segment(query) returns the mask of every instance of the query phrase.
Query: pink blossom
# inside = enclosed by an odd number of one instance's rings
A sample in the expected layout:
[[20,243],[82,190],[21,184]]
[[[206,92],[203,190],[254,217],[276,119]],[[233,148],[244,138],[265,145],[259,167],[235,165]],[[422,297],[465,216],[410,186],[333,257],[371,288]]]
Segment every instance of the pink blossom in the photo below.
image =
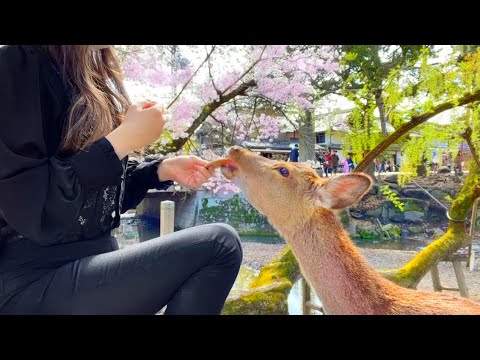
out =
[[[145,47],[150,51],[135,52],[136,56],[128,56],[123,63],[125,77],[138,83],[144,83],[171,95],[170,99],[161,99],[168,104],[182,87],[189,82],[183,92],[170,109],[170,119],[165,127],[174,139],[189,136],[186,132],[196,118],[203,110],[204,106],[220,100],[219,96],[212,83],[211,75],[218,90],[227,93],[242,83],[254,80],[257,88],[249,89],[244,95],[262,96],[279,106],[292,105],[307,109],[314,105],[307,99],[314,91],[309,81],[320,73],[331,74],[340,68],[333,55],[333,47],[327,46],[307,49],[303,51],[286,45],[256,45],[252,46],[221,46],[212,56],[212,64],[217,63],[213,60],[225,60],[224,64],[230,64],[223,67],[214,66],[208,71],[206,63],[203,71],[204,77],[197,75],[192,78],[197,65],[193,66],[194,60],[183,69],[172,70],[161,56],[156,55],[154,47]],[[240,142],[247,140],[273,141],[279,135],[281,119],[263,114],[252,116],[247,112],[251,111],[243,106],[242,111],[235,112],[232,99],[213,112],[215,119],[207,118],[213,127],[218,129],[222,126],[224,130]],[[242,102],[243,97],[236,97]],[[161,143],[166,143],[166,138]]]

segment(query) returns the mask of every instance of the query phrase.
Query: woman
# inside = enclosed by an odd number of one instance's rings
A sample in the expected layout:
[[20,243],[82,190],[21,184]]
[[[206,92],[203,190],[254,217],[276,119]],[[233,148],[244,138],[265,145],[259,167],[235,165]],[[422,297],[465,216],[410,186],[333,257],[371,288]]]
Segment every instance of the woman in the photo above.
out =
[[119,65],[112,46],[59,45],[55,46],[3,46],[0,50],[0,228],[0,314],[155,314],[167,304],[166,314],[219,314],[237,275],[242,258],[242,253],[238,235],[230,226],[222,224],[205,225],[181,231],[120,250],[110,231],[119,226],[120,214],[137,206],[150,188],[167,189],[174,181],[191,188],[199,187],[214,173],[203,168],[205,161],[193,156],[184,156],[145,163],[127,162],[127,154],[150,144],[161,135],[165,123],[160,106],[145,101],[131,106],[121,80]]

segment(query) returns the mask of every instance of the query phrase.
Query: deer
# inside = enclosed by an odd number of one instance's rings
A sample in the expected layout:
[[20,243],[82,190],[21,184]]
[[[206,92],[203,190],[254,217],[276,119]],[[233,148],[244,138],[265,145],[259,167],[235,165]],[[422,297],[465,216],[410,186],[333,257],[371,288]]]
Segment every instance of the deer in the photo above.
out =
[[326,314],[337,315],[417,315],[480,314],[480,304],[470,299],[458,297],[450,294],[404,288],[385,278],[368,264],[359,252],[338,218],[338,211],[356,204],[371,189],[373,182],[371,177],[363,173],[352,173],[325,179],[304,163],[277,161],[265,158],[243,147],[235,146],[228,149],[226,157],[216,162],[222,174],[240,188],[248,200],[270,223],[290,247],[299,264],[301,273],[320,299]]

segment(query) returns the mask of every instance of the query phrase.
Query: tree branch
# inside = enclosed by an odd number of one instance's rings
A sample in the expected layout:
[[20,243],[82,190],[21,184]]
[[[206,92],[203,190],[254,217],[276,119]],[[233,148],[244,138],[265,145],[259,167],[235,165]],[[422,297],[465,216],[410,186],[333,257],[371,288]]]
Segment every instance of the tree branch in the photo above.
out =
[[414,115],[409,122],[403,124],[393,133],[382,141],[372,150],[365,157],[358,165],[354,171],[357,172],[363,172],[371,162],[379,155],[397,140],[417,126],[425,122],[431,118],[445,111],[456,107],[461,106],[480,100],[480,90],[478,90],[473,93],[466,93],[461,98],[449,101],[438,105],[429,111],[418,115]]
[[222,96],[220,100],[216,100],[204,106],[202,111],[193,122],[191,126],[185,132],[189,135],[184,138],[180,138],[173,140],[171,144],[167,145],[164,151],[166,153],[170,153],[179,151],[182,147],[194,133],[205,120],[217,109],[222,105],[226,103],[237,96],[245,95],[246,91],[252,87],[256,86],[256,82],[252,80],[248,82],[240,84],[240,85],[229,93]]
[[207,55],[207,56],[192,75],[189,80],[185,83],[180,91],[177,95],[170,103],[166,108],[167,109],[168,109],[173,105],[183,92],[185,89],[196,75],[202,66],[208,61],[216,46],[214,44],[211,50]]
[[223,126],[225,125],[223,121],[219,120],[212,114],[210,114],[209,117],[210,117],[215,121]]
[[268,45],[265,45],[261,52],[261,53],[258,59],[254,62],[252,64],[247,70],[245,70],[243,74],[232,84],[226,88],[223,92],[224,93],[230,89],[237,83],[241,80],[262,60],[262,56],[264,52]]
[[[216,86],[214,82],[214,79],[211,72],[211,67],[212,67],[210,59],[208,59],[208,66],[209,76],[211,80],[213,88],[214,88],[217,94],[217,95],[221,96],[222,94],[222,93]],[[208,57],[208,53],[207,51],[207,55]]]
[[468,126],[463,134],[461,134],[461,136],[467,143],[470,149],[470,151],[474,160],[476,163],[478,168],[480,169],[480,160],[478,155],[476,152],[476,150],[471,138],[472,132],[472,128],[469,126]]

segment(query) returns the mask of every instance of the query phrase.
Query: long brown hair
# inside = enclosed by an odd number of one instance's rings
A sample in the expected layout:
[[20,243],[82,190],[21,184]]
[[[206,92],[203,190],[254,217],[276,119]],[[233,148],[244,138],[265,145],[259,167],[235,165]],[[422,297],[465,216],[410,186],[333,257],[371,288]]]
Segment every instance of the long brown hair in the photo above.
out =
[[130,105],[130,101],[123,85],[123,79],[119,61],[112,45],[105,49],[94,50],[88,45],[44,45],[45,49],[55,62],[66,85],[71,88],[73,97],[60,147],[60,151],[75,152],[81,150],[110,132],[120,124],[125,113]]

